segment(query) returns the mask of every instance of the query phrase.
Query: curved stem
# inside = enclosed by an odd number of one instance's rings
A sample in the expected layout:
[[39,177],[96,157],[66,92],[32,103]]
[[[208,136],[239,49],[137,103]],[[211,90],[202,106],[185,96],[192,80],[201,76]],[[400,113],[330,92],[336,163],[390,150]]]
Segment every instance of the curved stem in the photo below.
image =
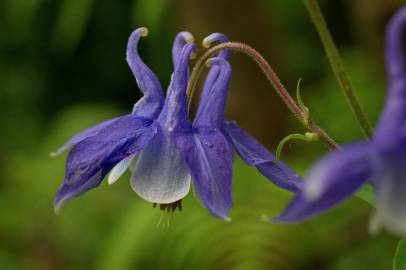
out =
[[198,60],[191,74],[187,90],[187,94],[190,101],[192,99],[197,81],[208,59],[223,49],[230,49],[241,52],[247,55],[256,62],[278,94],[298,120],[307,127],[311,131],[317,134],[322,141],[331,149],[340,149],[340,146],[325,132],[315,123],[309,120],[308,113],[302,111],[294,99],[290,95],[266,60],[254,49],[248,45],[237,42],[227,42],[215,46],[206,51]]
[[299,140],[307,142],[313,142],[318,140],[318,135],[314,133],[309,133],[308,131],[305,135],[296,133],[288,135],[283,139],[280,142],[277,147],[275,154],[277,160],[280,160],[280,157],[283,149],[287,142],[291,141],[292,140]]
[[191,98],[193,97],[195,87],[199,76],[203,69],[204,65],[208,59],[220,51],[226,48],[245,53],[249,56],[258,64],[265,75],[285,103],[292,112],[299,120],[303,120],[303,113],[299,107],[284,87],[275,73],[271,67],[267,62],[256,50],[249,46],[245,44],[237,42],[227,42],[215,46],[206,51],[203,55],[198,61],[193,69],[190,79],[187,91],[188,96]]

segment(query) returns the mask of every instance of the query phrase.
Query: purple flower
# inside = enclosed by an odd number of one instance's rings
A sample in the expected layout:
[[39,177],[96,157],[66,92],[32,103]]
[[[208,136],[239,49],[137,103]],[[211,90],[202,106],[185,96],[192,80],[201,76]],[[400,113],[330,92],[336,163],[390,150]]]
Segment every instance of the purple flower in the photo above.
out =
[[[150,148],[150,141],[157,143],[162,136],[158,122],[158,117],[162,123],[164,116],[169,114],[168,104],[164,105],[164,96],[159,81],[150,69],[146,66],[138,55],[137,47],[140,37],[148,35],[147,28],[139,28],[132,33],[127,44],[127,61],[136,79],[139,89],[143,92],[143,96],[134,106],[132,113],[103,122],[77,134],[52,154],[57,155],[74,145],[67,158],[65,180],[55,196],[54,205],[56,211],[67,201],[99,185],[107,173],[115,166],[109,181],[114,182],[126,169],[125,165],[129,165],[136,154],[145,148]],[[177,37],[173,48],[174,62],[177,62],[168,92],[174,92],[173,88],[183,87],[187,80],[184,74],[187,68],[189,57],[194,49],[194,45],[185,46],[186,42],[192,37],[187,33],[180,33]],[[181,181],[190,181],[181,176],[182,173],[180,169],[174,173],[179,175],[170,175],[169,179],[175,177],[174,186]],[[153,164],[157,166],[164,166],[158,158]],[[171,101],[168,96],[167,103]]]
[[[141,27],[131,35],[128,47],[128,61],[140,88],[144,93],[144,97],[135,105],[132,113],[100,124],[77,135],[62,147],[62,151],[75,143],[68,157],[66,177],[55,199],[55,208],[59,207],[66,201],[100,184],[105,175],[110,171],[108,182],[113,184],[129,167],[132,171],[131,182],[132,189],[141,197],[154,204],[160,204],[161,208],[173,210],[180,206],[180,201],[188,194],[192,180],[197,195],[205,207],[216,217],[227,220],[232,204],[232,170],[234,149],[249,164],[255,166],[276,184],[291,191],[298,191],[301,183],[297,175],[284,164],[275,160],[273,155],[235,124],[224,121],[224,111],[231,74],[231,68],[227,61],[228,51],[224,50],[217,57],[210,60],[212,66],[206,79],[196,117],[193,123],[189,122],[186,90],[189,78],[188,62],[195,48],[191,34],[185,31],[177,35],[172,52],[175,69],[168,90],[165,102],[158,81],[151,71],[141,61],[136,51],[137,42],[146,29]],[[226,41],[225,35],[215,33],[206,38],[205,42]]]
[[386,30],[386,67],[388,79],[388,92],[385,105],[372,139],[368,141],[359,142],[348,145],[341,151],[334,152],[328,155],[316,164],[311,170],[303,190],[296,195],[281,215],[275,218],[276,221],[287,223],[299,222],[310,218],[333,207],[353,193],[363,185],[370,182],[376,189],[377,210],[371,224],[373,230],[382,225],[396,234],[406,235],[406,114],[406,72],[403,51],[402,35],[406,24],[406,6],[397,12],[390,21]]

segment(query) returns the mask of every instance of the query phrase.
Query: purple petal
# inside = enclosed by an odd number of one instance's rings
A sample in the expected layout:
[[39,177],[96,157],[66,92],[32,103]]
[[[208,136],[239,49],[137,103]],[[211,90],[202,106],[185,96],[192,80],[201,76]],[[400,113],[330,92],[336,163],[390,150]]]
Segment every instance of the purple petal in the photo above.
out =
[[82,181],[71,184],[64,182],[57,192],[54,199],[54,209],[57,214],[63,206],[69,201],[74,198],[97,186],[101,183],[101,179],[103,178],[102,174],[102,170],[99,170],[90,178],[85,181]]
[[282,162],[276,160],[275,156],[256,140],[236,124],[231,122],[226,122],[224,128],[225,131],[228,135],[233,146],[242,159],[248,164],[255,167],[266,177],[276,185],[289,191],[298,192],[301,188],[303,184],[303,180],[292,170]]
[[229,63],[222,58],[210,58],[209,60],[211,65],[214,66],[218,66],[216,79],[214,83],[212,84],[210,89],[204,89],[202,93],[211,92],[208,94],[204,94],[200,102],[193,125],[198,126],[209,126],[219,128],[223,125],[227,98],[228,92],[231,76],[231,67]]
[[139,88],[142,92],[144,96],[134,105],[133,112],[134,116],[145,117],[155,119],[160,112],[164,102],[164,96],[159,81],[152,71],[148,68],[139,56],[137,48],[139,40],[141,36],[146,36],[148,32],[146,28],[142,27],[137,29],[130,35],[127,46],[127,61],[131,70],[135,77]]
[[172,50],[172,58],[174,67],[176,67],[176,65],[180,58],[183,47],[187,44],[185,43],[192,43],[194,42],[194,38],[192,34],[190,32],[184,31],[182,32],[181,32],[176,35]]
[[179,125],[183,125],[189,122],[188,117],[188,109],[186,93],[186,89],[188,82],[188,65],[191,55],[196,49],[194,43],[187,43],[184,47],[177,65],[173,74],[171,82],[169,86],[167,95],[164,107],[161,113],[158,118],[158,122],[166,129],[171,131]]
[[[212,64],[208,73],[205,80],[201,93],[199,105],[196,115],[195,119],[198,119],[204,116],[204,112],[210,111],[210,104],[209,100],[211,96],[213,85],[217,80],[220,73],[221,65],[217,64]],[[213,33],[205,38],[203,41],[203,46],[209,48],[213,42],[219,42],[221,43],[228,42],[228,38],[224,35],[220,33]],[[230,52],[228,49],[220,51],[217,57],[226,60],[228,60]],[[231,71],[230,74],[231,77]]]
[[403,7],[396,12],[390,20],[386,28],[385,47],[386,63],[386,67],[388,75],[389,83],[399,80],[405,80],[406,68],[403,56],[403,33],[405,29],[406,25],[406,7]]
[[175,202],[183,198],[188,194],[190,187],[190,174],[186,164],[168,133],[161,129],[159,131],[146,147],[141,151],[137,160],[135,163],[131,180],[131,185],[134,191],[142,198],[152,203],[167,204]]
[[387,26],[386,33],[385,47],[386,59],[386,67],[388,79],[388,91],[384,109],[377,126],[374,136],[374,141],[376,142],[379,149],[385,151],[389,149],[396,148],[400,141],[404,142],[406,137],[399,130],[404,129],[406,120],[406,69],[403,52],[403,36],[406,25],[406,6],[398,11],[396,13],[391,19]]
[[74,145],[80,142],[89,137],[96,135],[99,131],[103,129],[121,117],[117,117],[100,123],[94,126],[82,131],[74,136],[70,139],[63,145],[55,151],[51,153],[51,156],[55,156],[60,154],[73,145]]
[[198,128],[195,133],[189,132],[185,132],[182,134],[174,134],[174,138],[177,146],[189,167],[192,177],[195,190],[200,200],[209,211],[216,217],[226,220],[230,220],[229,216],[229,212],[233,205],[232,192],[232,174],[233,154],[226,139],[218,130],[207,128]]
[[[213,65],[210,69],[206,77],[202,92],[202,96],[201,100],[205,100],[206,95],[208,95],[210,91],[207,89],[211,89],[213,84],[216,80],[216,78],[220,68],[218,65]],[[204,39],[202,43],[204,47],[209,48],[212,44],[213,43],[217,42],[221,43],[225,43],[229,41],[227,37],[223,34],[219,33],[212,33]],[[225,60],[229,60],[230,50],[228,49],[224,49],[220,51],[216,57],[221,58]]]
[[154,128],[150,126],[152,121],[127,115],[120,118],[106,128],[102,130],[96,135],[88,138],[77,144],[71,151],[67,159],[65,180],[56,195],[54,202],[55,209],[59,209],[64,203],[90,189],[98,186],[106,174],[119,162],[123,159],[140,151],[149,142],[156,132]]
[[[225,43],[229,41],[227,37],[224,34],[220,33],[213,33],[208,36],[204,38],[202,43],[203,47],[207,48],[211,47],[213,43],[217,42],[221,43]],[[230,50],[228,49],[222,49],[217,56],[226,60],[228,60],[230,54]]]
[[307,181],[302,192],[298,193],[289,204],[282,214],[275,218],[275,221],[283,223],[291,223],[303,221],[330,209],[352,194],[366,182],[372,176],[372,168],[370,160],[370,154],[369,143],[362,142],[346,146],[343,150],[334,152],[328,155],[320,161],[313,167],[308,176]]
[[119,152],[122,156],[116,158],[120,160],[136,152],[129,149],[138,143],[148,129],[151,124],[151,121],[142,118],[138,118],[130,115],[126,115],[117,120],[106,128],[100,131],[97,135],[90,137],[73,147],[67,158],[66,171],[66,181],[71,183],[93,174],[103,166],[105,162],[109,160],[111,155],[119,150]]

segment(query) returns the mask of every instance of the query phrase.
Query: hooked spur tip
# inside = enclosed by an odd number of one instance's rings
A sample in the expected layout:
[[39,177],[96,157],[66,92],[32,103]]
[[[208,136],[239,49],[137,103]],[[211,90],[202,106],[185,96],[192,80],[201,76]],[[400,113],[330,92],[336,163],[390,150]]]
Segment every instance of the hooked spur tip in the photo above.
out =
[[194,38],[192,34],[188,32],[187,32],[185,33],[184,34],[184,39],[186,43],[192,43],[194,42]]
[[207,38],[205,38],[204,40],[203,38],[202,45],[203,47],[207,49],[211,47],[212,42]]
[[143,38],[144,37],[148,36],[149,33],[148,28],[144,27],[140,27],[140,34]]
[[214,43],[225,43],[229,41],[227,37],[223,34],[215,32],[205,37],[202,41],[202,46],[207,49],[211,47],[213,44]]

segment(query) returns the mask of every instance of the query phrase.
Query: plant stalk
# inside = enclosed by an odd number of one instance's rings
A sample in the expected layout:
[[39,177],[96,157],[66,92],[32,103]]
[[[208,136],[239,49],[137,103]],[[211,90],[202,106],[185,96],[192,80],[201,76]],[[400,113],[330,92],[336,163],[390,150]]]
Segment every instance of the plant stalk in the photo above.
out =
[[350,81],[339,53],[336,47],[324,18],[321,12],[321,10],[316,0],[303,0],[309,13],[312,21],[316,28],[322,42],[331,66],[349,105],[358,124],[366,138],[370,138],[372,134],[372,129],[370,124],[359,101],[353,86]]

